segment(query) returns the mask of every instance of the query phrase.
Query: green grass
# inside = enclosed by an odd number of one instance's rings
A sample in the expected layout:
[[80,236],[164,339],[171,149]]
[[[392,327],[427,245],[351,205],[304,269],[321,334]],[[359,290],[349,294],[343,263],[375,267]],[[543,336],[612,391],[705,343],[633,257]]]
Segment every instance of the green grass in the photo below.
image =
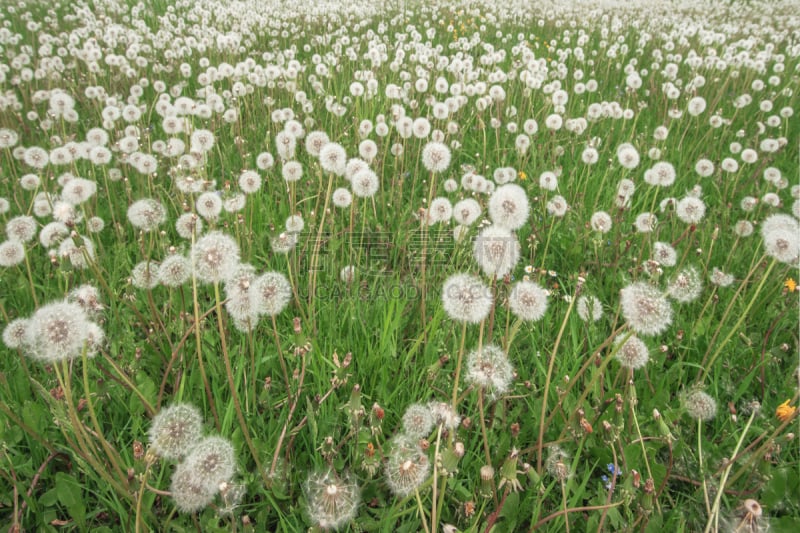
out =
[[[0,127],[18,134],[17,146],[53,149],[101,127],[109,129],[112,160],[105,166],[84,159],[36,170],[7,148],[0,159],[0,197],[9,202],[0,225],[36,211],[37,194],[60,194],[64,172],[97,182],[97,193],[76,208],[83,216],[68,228],[92,241],[97,255],[81,270],[34,239],[24,245],[27,262],[0,268],[0,314],[4,327],[88,283],[98,289],[103,309],[95,320],[106,336],[92,357],[45,363],[3,343],[0,363],[0,531],[324,531],[305,483],[311,474],[329,472],[357,486],[361,504],[337,528],[344,531],[632,531],[730,531],[749,517],[742,506],[754,499],[764,511],[751,530],[794,531],[800,523],[797,417],[780,420],[775,409],[786,400],[798,405],[798,319],[797,268],[767,256],[759,225],[773,213],[798,214],[798,62],[791,40],[794,2],[713,4],[634,3],[615,9],[579,4],[551,9],[501,2],[338,2],[314,8],[271,2],[215,3],[216,17],[190,1],[138,5],[110,0],[86,4],[86,14],[65,1],[0,7],[9,34],[2,35]],[[234,238],[255,272],[280,271],[292,285],[292,300],[274,320],[263,316],[251,333],[240,332],[223,304],[224,286],[189,281],[178,287],[136,288],[129,279],[135,264],[191,252],[192,240],[179,237],[174,220],[195,209],[196,194],[180,190],[179,179],[209,180],[224,199],[240,191],[238,177],[256,169],[264,182],[240,210],[203,223]],[[212,503],[193,513],[180,513],[169,493],[176,463],[148,454],[148,431],[155,413],[175,402],[193,403],[204,416],[204,433],[229,438],[236,451],[237,473]],[[351,157],[358,156],[360,122],[385,117],[389,135],[369,134],[379,151],[371,166],[381,180],[377,195],[341,210],[330,203],[329,191],[350,184],[326,171],[299,138],[294,159],[303,166],[303,179],[287,186],[274,140],[285,124],[274,115],[285,108],[309,131],[323,131]],[[505,279],[489,280],[473,258],[473,240],[488,219],[489,194],[467,191],[459,183],[466,173],[491,177],[500,167],[513,167],[531,205],[527,223],[516,231],[522,257]],[[672,302],[673,322],[659,335],[643,335],[650,363],[632,372],[619,365],[613,340],[630,332],[620,306],[620,289],[643,280],[663,289],[682,268],[692,266],[704,281],[701,294],[691,303]],[[393,495],[385,469],[410,404],[453,401],[461,421],[454,431],[436,425],[419,441],[432,474],[405,498]],[[187,114],[185,131],[173,135],[188,146],[194,129],[212,130],[216,143],[193,170],[153,150],[155,141],[166,141],[155,80],[163,82],[173,104],[179,96],[221,105],[207,118]],[[441,300],[442,284],[454,273],[478,274],[494,292],[491,316],[465,327],[448,317]],[[157,156],[156,172],[142,175],[114,145],[126,135],[124,119],[103,126],[104,102],[86,96],[86,87],[101,87],[123,108],[133,88],[142,116],[131,124],[141,152]],[[465,380],[467,354],[492,342],[505,348],[515,372],[507,392],[496,397]],[[400,138],[392,114],[400,108],[410,118],[427,117],[452,150],[449,169],[435,176],[425,169],[420,153],[431,138]],[[457,242],[452,221],[424,228],[419,216],[430,197],[477,198],[484,212]],[[634,116],[589,120],[581,133],[546,128],[556,82],[568,93],[563,119],[586,117],[592,104],[614,102]],[[439,59],[473,61],[463,103],[443,121],[433,116],[436,79],[459,80]],[[546,315],[536,322],[520,323],[507,304],[513,285],[526,278],[550,291]],[[127,219],[128,205],[142,198],[158,199],[168,216],[156,231],[142,232]],[[698,184],[707,210],[701,221],[687,225],[664,200],[683,198]],[[291,214],[301,214],[306,226],[289,254],[274,253],[271,244]],[[677,170],[674,185],[658,188],[643,181],[654,149]],[[716,417],[697,425],[683,399],[698,387],[716,399]],[[49,96],[58,88],[73,96],[78,120],[48,119]],[[596,295],[604,307],[598,322],[581,321],[575,303],[579,295]],[[654,270],[651,260],[656,241],[673,244],[678,264]],[[225,76],[204,87],[198,77],[207,67],[248,69],[255,76]],[[474,84],[503,87],[506,97],[479,110]],[[622,167],[615,152],[622,143],[634,144],[642,160],[633,170]],[[27,80],[26,68],[45,67],[61,46],[67,54],[50,75]],[[680,96],[669,100],[662,89],[667,63],[675,63]],[[616,207],[617,183],[630,178],[637,187],[626,208]],[[527,119],[539,123],[526,154],[514,148]],[[652,233],[636,232],[633,221],[642,212],[654,212],[659,220]],[[614,226],[602,235],[588,221],[598,209],[610,213]],[[747,51],[765,56],[762,72],[731,59]],[[350,84],[378,80],[376,95],[350,96]],[[561,219],[550,215],[546,204],[558,193],[570,207]],[[546,69],[541,85],[527,87],[519,75],[525,70]],[[735,277],[730,287],[717,287],[708,281],[714,267]],[[725,68],[685,61],[693,54],[726,59]],[[685,112],[693,96],[702,96],[709,106],[696,118]],[[778,168],[786,182],[781,188],[762,179],[765,167]],[[641,74],[642,88],[626,90],[626,64]],[[388,98],[385,87],[411,83],[405,100]],[[544,170],[559,175],[556,192],[538,186]],[[275,156],[275,167],[258,171],[255,158],[265,150]],[[756,225],[752,237],[737,237],[733,226],[743,219]],[[758,161],[745,164],[732,142],[758,151]],[[700,178],[694,166],[703,157],[715,163],[713,175]],[[99,45],[96,71],[77,51]],[[582,163],[581,154],[589,144],[600,152],[596,165]],[[90,233],[85,222],[94,215],[106,222],[103,231]],[[759,148],[766,138],[788,141],[773,153]],[[373,64],[368,57],[370,39],[387,55]],[[350,264],[357,269],[352,283],[341,281],[340,270]],[[19,178],[33,172],[42,182],[32,191]],[[36,214],[37,231],[54,219],[51,214]],[[747,195],[761,200],[750,212],[740,206]],[[412,86],[420,75],[429,81],[424,95]],[[720,167],[728,156],[740,164],[734,173]],[[754,101],[740,110],[734,101],[745,93]],[[242,37],[237,48],[220,45],[232,36]],[[658,126],[669,128],[666,140],[652,136]],[[334,74],[316,73],[320,58]],[[777,195],[781,205],[768,206],[766,193]],[[575,92],[591,79],[597,91]],[[222,118],[228,108],[239,113],[231,123]],[[444,190],[449,177],[459,184],[454,192]],[[687,91],[696,75],[707,83]],[[712,128],[712,114],[728,122]],[[326,100],[345,109],[338,117]],[[242,499],[224,501],[240,488]],[[486,465],[495,475],[481,480]]]

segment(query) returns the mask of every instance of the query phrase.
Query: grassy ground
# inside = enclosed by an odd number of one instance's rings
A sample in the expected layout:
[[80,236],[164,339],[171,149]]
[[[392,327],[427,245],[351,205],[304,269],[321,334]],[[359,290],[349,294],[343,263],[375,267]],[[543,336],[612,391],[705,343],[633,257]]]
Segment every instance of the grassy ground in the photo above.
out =
[[[310,528],[367,531],[793,531],[800,523],[800,451],[797,446],[799,201],[797,3],[593,2],[543,6],[509,2],[334,2],[304,6],[281,2],[156,2],[148,5],[108,0],[81,4],[29,2],[0,6],[0,208],[5,242],[0,249],[0,314],[4,328],[0,367],[0,531],[303,531]],[[444,283],[458,273],[477,277],[492,305],[454,303]],[[374,174],[345,172],[308,145],[318,131]],[[481,214],[462,227],[446,208],[471,197]],[[187,277],[170,285],[165,266],[185,258]],[[505,226],[485,250],[474,243],[485,228]],[[145,198],[161,207],[143,220],[131,206]],[[425,149],[446,150],[450,161],[435,169]],[[597,298],[602,316],[586,321],[586,297]],[[176,226],[181,214],[202,221],[200,232]],[[197,434],[222,437],[210,455]],[[537,302],[517,298],[519,287],[534,287]],[[351,204],[340,208],[337,188],[353,192]],[[377,192],[361,194],[361,181],[377,180]],[[283,179],[292,164],[303,173],[297,182]],[[213,237],[228,236],[229,247],[217,253]],[[500,216],[513,203],[519,224]],[[242,178],[249,170],[261,180],[251,188]],[[591,222],[602,210],[608,217],[604,229]],[[628,298],[641,286],[654,294]],[[279,273],[277,286],[261,275]],[[192,405],[171,416],[174,404]]]

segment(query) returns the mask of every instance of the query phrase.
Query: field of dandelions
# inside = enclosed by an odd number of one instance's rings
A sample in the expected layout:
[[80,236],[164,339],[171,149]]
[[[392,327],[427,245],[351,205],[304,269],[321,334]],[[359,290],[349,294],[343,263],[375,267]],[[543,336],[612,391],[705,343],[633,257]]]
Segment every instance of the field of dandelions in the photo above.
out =
[[733,2],[675,0],[539,2],[484,0],[283,2],[278,0],[16,1],[0,4],[0,531],[270,531],[437,532],[588,531],[795,532],[800,525],[800,447],[798,443],[798,267],[800,263],[800,6],[796,0]]

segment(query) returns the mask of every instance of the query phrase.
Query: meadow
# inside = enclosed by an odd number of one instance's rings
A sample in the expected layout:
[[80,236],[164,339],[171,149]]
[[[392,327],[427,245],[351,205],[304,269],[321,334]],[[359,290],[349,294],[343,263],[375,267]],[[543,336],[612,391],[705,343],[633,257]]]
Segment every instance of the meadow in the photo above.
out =
[[332,0],[323,2],[238,1],[16,0],[0,7],[0,531],[125,531],[580,532],[584,531],[795,532],[800,526],[800,357],[798,269],[800,261],[800,3],[795,0],[713,1]]

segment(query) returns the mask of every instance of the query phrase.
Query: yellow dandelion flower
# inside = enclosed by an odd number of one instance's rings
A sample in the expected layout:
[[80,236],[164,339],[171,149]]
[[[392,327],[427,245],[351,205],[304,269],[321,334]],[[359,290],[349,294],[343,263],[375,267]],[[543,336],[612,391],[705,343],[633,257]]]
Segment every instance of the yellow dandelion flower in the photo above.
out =
[[788,291],[789,292],[795,292],[796,289],[797,291],[797,284],[795,280],[790,277],[785,280],[784,285]]
[[775,414],[776,416],[781,422],[785,422],[789,420],[794,416],[797,411],[797,407],[792,406],[788,405],[790,400],[787,400],[777,407]]
[[518,174],[519,179],[522,180],[526,180],[527,178],[527,174],[523,171],[519,171]]

